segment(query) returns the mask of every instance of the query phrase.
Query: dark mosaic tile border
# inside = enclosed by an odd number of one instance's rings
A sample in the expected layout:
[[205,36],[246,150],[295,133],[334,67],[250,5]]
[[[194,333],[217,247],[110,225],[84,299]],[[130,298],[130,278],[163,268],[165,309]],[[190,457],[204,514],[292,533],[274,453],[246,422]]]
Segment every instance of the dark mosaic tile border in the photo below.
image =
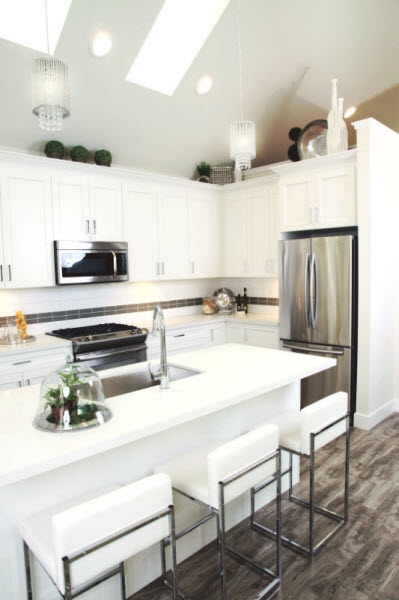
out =
[[[25,315],[27,324],[35,324],[87,318],[112,315],[126,313],[141,312],[153,310],[156,305],[160,304],[163,309],[178,308],[182,307],[202,305],[202,297],[198,298],[180,299],[170,301],[166,301],[132,304],[109,306],[60,311],[29,314]],[[249,297],[249,304],[260,305],[269,305],[278,306],[279,302],[278,298],[256,297]],[[10,316],[0,317],[0,326],[4,326],[7,320],[11,320],[15,318],[11,314]]]

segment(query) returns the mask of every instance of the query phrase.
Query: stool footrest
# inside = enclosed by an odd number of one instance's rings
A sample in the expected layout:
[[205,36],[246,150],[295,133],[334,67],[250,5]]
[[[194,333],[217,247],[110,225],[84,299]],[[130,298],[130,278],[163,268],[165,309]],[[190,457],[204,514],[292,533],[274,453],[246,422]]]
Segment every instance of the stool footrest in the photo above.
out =
[[[190,600],[192,599],[188,596],[178,588],[177,591],[177,595],[184,600]],[[173,592],[173,587],[172,585],[166,577],[163,577],[162,582],[163,580],[163,583],[169,590]]]
[[[335,512],[321,506],[314,504],[314,511],[322,515],[330,518],[340,522],[345,520],[345,517]],[[307,501],[293,495],[291,495],[290,500],[310,510],[310,502]]]

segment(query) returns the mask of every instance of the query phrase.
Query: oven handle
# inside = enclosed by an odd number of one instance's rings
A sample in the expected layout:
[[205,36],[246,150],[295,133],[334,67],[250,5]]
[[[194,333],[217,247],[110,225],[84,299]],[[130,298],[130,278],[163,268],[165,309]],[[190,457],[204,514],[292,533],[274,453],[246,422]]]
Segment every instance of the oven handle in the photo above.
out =
[[146,349],[148,347],[145,345],[136,345],[136,346],[118,350],[117,351],[103,352],[83,353],[75,356],[75,362],[83,362],[94,359],[99,358],[105,358],[113,356],[118,356],[124,354],[135,352]]

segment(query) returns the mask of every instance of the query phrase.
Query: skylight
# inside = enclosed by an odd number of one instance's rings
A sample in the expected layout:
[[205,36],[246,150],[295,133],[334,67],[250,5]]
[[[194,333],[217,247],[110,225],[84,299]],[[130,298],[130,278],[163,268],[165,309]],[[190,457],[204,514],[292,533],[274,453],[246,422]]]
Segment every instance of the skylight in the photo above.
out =
[[231,0],[165,0],[164,4],[132,66],[125,80],[168,95],[172,95],[228,4]]
[[[10,41],[42,52],[47,54],[46,25],[45,10],[46,0],[0,0],[0,37]],[[71,4],[72,0],[47,0],[49,46],[50,54],[54,53]]]

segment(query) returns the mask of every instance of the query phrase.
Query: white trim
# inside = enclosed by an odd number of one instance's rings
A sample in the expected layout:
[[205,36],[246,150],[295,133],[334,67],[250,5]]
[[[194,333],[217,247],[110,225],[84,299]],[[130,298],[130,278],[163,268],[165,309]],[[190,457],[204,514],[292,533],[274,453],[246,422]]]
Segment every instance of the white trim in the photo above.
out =
[[288,161],[267,166],[269,169],[278,174],[294,174],[298,172],[303,172],[305,168],[313,171],[319,169],[334,166],[340,166],[344,163],[356,161],[357,153],[357,147],[346,151],[337,153],[294,162]]
[[369,414],[364,414],[356,412],[354,416],[354,426],[362,429],[369,430],[396,411],[399,411],[399,399],[396,398],[391,400],[371,413]]

